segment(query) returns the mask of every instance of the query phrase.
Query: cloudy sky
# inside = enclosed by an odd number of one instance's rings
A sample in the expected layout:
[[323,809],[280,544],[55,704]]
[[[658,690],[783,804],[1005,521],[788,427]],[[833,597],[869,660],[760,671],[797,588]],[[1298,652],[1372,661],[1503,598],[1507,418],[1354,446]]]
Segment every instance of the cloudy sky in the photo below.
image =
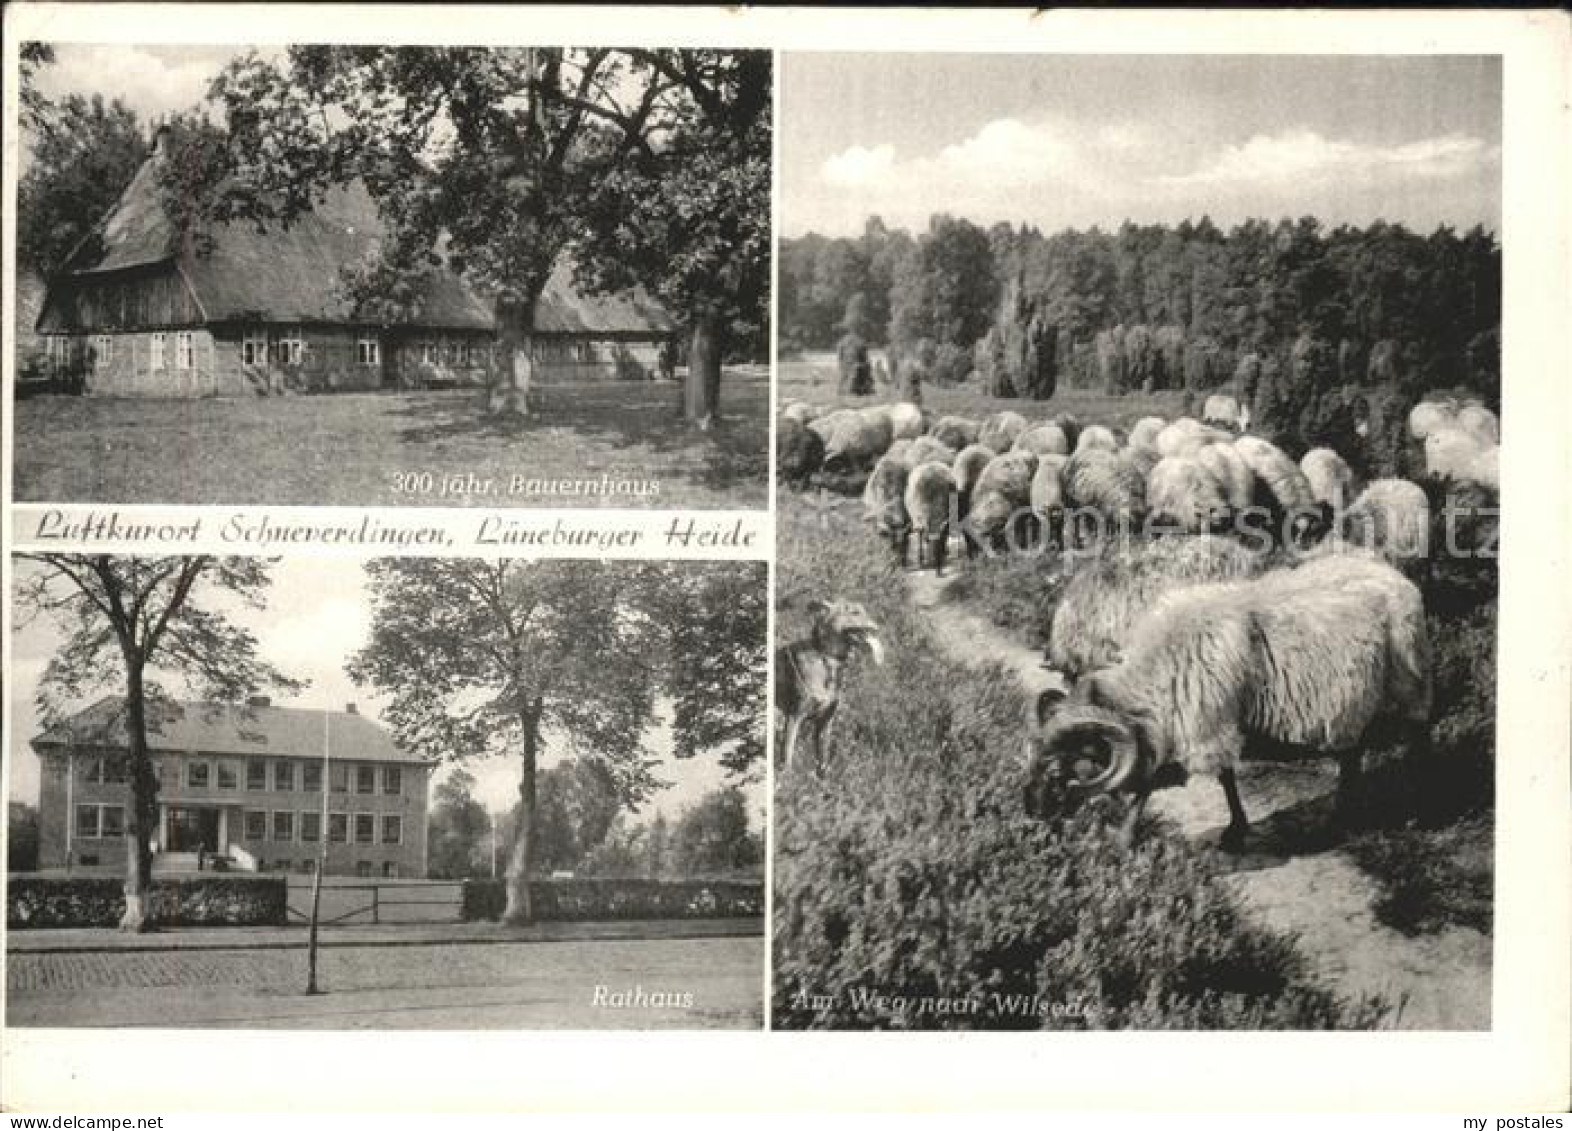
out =
[[68,93],[97,94],[120,98],[147,121],[191,108],[202,101],[213,78],[229,59],[247,50],[236,46],[176,46],[64,43],[55,45],[56,62],[36,71],[36,84],[44,95],[54,101]]
[[[362,567],[356,560],[293,558],[274,566],[266,611],[237,608],[213,595],[208,605],[225,610],[257,635],[263,656],[287,674],[310,681],[307,688],[295,698],[274,697],[277,705],[340,710],[355,701],[363,714],[379,720],[382,704],[343,673],[344,662],[369,636],[370,614]],[[36,804],[40,765],[28,743],[40,730],[33,701],[39,677],[62,639],[50,621],[42,620],[15,630],[7,686],[11,727],[11,798]],[[635,821],[650,819],[658,810],[673,818],[704,794],[728,781],[715,756],[679,760],[670,754],[670,734],[662,727],[652,730],[645,744],[662,758],[655,775],[672,783],[642,808]],[[464,765],[477,779],[477,794],[492,812],[509,808],[517,798],[518,768],[513,758],[470,761]],[[761,827],[765,788],[761,782],[745,787],[756,825]],[[540,766],[547,768],[566,755],[563,748],[550,740]],[[18,563],[18,573],[33,568],[27,563]]]
[[856,234],[871,213],[893,226],[925,228],[928,216],[940,210],[981,222],[1030,222],[1044,229],[1210,217],[1224,226],[1250,216],[1315,215],[1330,223],[1392,220],[1428,231],[1438,224],[1500,226],[1501,68],[1494,57],[859,55],[787,54],[781,74],[782,233]]

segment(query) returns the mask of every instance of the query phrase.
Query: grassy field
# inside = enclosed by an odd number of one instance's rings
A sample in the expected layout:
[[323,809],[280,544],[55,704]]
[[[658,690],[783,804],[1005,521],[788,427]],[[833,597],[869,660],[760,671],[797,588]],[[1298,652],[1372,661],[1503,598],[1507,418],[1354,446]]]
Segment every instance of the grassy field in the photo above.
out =
[[[711,434],[699,434],[677,416],[679,387],[669,383],[608,383],[543,389],[536,419],[507,425],[484,417],[474,390],[369,393],[255,399],[123,400],[48,395],[16,403],[14,490],[16,501],[191,504],[525,506],[659,506],[705,508],[763,508],[768,500],[769,383],[766,371],[728,370],[722,385],[721,422]],[[655,496],[628,491],[598,495],[527,485],[527,481],[600,480],[658,484]],[[490,481],[490,493],[442,491],[455,479]]]
[[[1012,410],[1029,419],[1045,419],[1068,412],[1084,423],[1100,423],[1126,429],[1144,415],[1160,415],[1173,418],[1184,413],[1186,394],[1175,390],[1148,394],[1110,395],[1086,390],[1062,389],[1052,398],[1045,401],[990,397],[969,386],[942,386],[930,384],[922,388],[923,405],[938,415],[954,414],[977,418],[999,411]],[[894,387],[877,387],[870,397],[841,396],[836,394],[837,370],[833,355],[808,353],[799,358],[778,363],[778,403],[782,405],[798,399],[821,405],[864,406],[898,399]]]

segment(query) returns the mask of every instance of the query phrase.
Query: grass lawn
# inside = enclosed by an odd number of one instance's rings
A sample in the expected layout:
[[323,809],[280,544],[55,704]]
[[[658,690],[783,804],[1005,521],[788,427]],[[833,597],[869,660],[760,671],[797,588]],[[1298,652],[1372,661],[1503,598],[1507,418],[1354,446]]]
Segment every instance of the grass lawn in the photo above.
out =
[[[1077,417],[1082,424],[1098,423],[1124,429],[1145,415],[1161,415],[1171,420],[1184,413],[1185,392],[1167,391],[1144,394],[1110,395],[1093,391],[1062,388],[1047,401],[991,397],[968,385],[945,386],[929,383],[922,388],[923,405],[938,415],[954,414],[975,418],[1006,410],[1017,412],[1029,419],[1046,419],[1065,411]],[[897,389],[879,386],[868,398],[837,395],[837,367],[833,354],[806,353],[802,357],[778,362],[779,404],[801,399],[819,405],[842,405],[858,407],[897,400]]]
[[[540,389],[536,418],[503,425],[482,415],[476,390],[390,392],[251,399],[164,400],[45,396],[16,402],[14,496],[17,501],[173,504],[570,506],[764,508],[768,501],[769,381],[764,368],[727,369],[722,385],[721,421],[711,434],[699,434],[678,417],[680,387],[672,383],[605,383]],[[536,485],[510,495],[512,480],[602,480],[658,484],[658,493],[586,494]],[[489,495],[442,493],[445,481],[472,476],[494,484]]]

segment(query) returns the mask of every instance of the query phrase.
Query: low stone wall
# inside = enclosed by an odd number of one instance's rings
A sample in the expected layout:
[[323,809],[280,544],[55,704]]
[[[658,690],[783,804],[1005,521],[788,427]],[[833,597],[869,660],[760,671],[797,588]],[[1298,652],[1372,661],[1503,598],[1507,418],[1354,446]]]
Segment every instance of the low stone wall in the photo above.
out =
[[[764,912],[763,882],[725,880],[575,879],[571,880],[538,880],[531,883],[534,918],[545,921],[565,921],[761,917]],[[506,903],[503,880],[473,880],[464,882],[461,917],[465,920],[499,919]]]
[[[164,926],[281,926],[287,922],[287,885],[283,876],[246,876],[228,875],[158,879],[152,885],[153,921]],[[123,880],[105,877],[37,877],[10,875],[7,884],[7,929],[105,927],[116,927],[124,911]]]

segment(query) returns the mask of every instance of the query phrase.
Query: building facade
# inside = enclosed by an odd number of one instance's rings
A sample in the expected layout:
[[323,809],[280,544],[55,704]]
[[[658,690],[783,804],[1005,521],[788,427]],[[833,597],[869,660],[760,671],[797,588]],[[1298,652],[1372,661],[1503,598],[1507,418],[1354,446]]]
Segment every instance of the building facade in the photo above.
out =
[[[376,203],[359,181],[330,191],[308,212],[283,225],[219,224],[197,241],[180,234],[162,202],[159,167],[166,160],[161,133],[149,158],[95,233],[80,245],[49,284],[36,323],[48,369],[96,395],[178,397],[259,395],[488,384],[500,361],[493,307],[458,275],[440,267],[433,270],[409,305],[411,316],[392,323],[366,319],[346,298],[345,279],[370,259],[384,231]],[[569,380],[635,378],[656,376],[677,327],[667,311],[641,290],[596,296],[581,294],[565,259],[553,272],[540,299],[527,363],[538,377]]]
[[[157,822],[152,837],[156,872],[185,871],[211,867],[308,873],[314,870],[326,838],[326,875],[424,878],[427,866],[427,806],[431,764],[402,750],[382,727],[360,715],[353,705],[340,712],[278,707],[259,697],[244,705],[180,704],[149,726],[149,746],[159,784]],[[39,817],[41,868],[123,873],[127,848],[125,829],[131,803],[123,701],[110,697],[35,738],[32,744],[42,763]]]

